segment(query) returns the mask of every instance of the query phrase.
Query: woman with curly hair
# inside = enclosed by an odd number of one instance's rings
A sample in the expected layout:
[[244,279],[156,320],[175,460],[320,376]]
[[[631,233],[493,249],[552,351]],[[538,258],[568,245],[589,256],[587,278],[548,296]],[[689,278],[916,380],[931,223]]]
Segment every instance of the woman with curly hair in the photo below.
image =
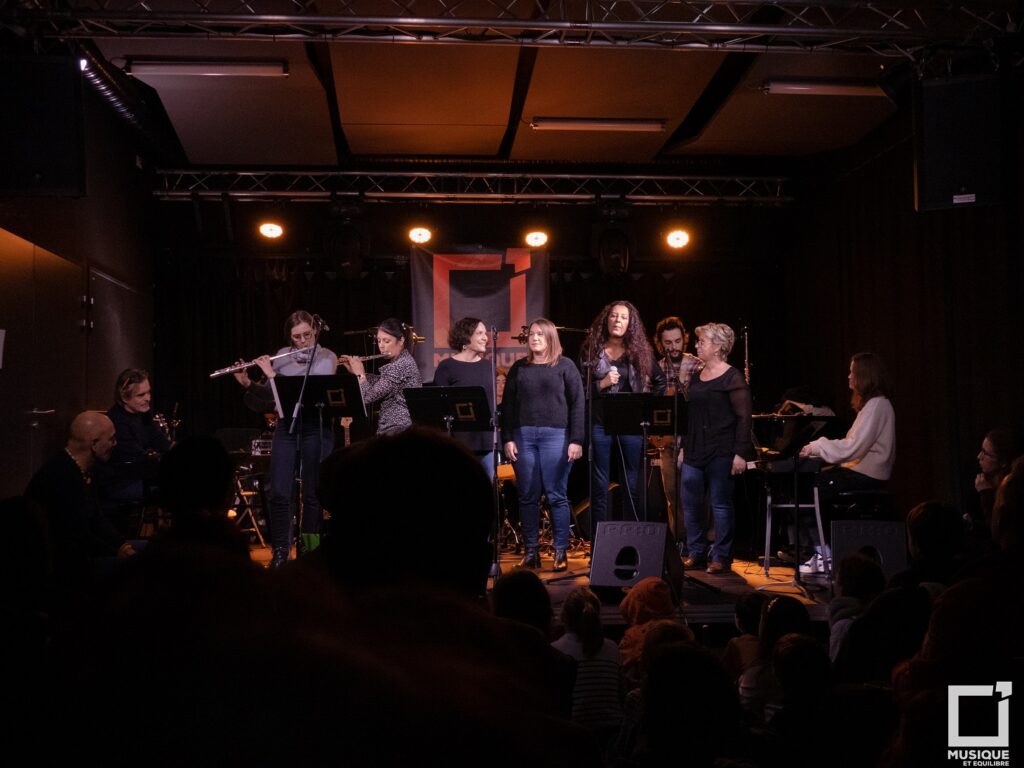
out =
[[620,469],[620,478],[627,491],[623,496],[624,517],[643,520],[646,513],[640,507],[639,492],[641,452],[643,448],[641,435],[610,435],[605,431],[603,406],[606,398],[617,393],[663,391],[664,382],[654,361],[654,355],[638,310],[629,301],[619,300],[606,305],[593,321],[581,353],[581,368],[592,367],[591,387],[587,394],[592,406],[592,462],[590,467],[592,494],[590,505],[592,526],[608,519],[609,479],[613,454]]

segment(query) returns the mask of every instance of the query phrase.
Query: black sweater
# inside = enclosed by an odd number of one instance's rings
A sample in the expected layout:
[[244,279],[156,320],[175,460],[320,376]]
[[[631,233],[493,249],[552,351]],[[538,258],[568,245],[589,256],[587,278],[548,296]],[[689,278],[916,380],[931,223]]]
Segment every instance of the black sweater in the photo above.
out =
[[584,395],[581,377],[574,363],[563,355],[554,366],[543,364],[531,364],[525,359],[518,360],[508,372],[502,404],[501,429],[503,443],[511,441],[514,428],[525,426],[555,427],[567,429],[570,442],[582,445],[584,438]]

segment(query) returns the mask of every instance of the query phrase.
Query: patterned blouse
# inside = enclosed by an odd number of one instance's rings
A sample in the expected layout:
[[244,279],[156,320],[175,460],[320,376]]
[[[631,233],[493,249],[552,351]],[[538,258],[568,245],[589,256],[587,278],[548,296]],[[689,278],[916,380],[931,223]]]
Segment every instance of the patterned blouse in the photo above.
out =
[[380,402],[380,407],[377,434],[382,434],[399,431],[408,428],[412,423],[403,390],[407,388],[417,388],[422,386],[422,380],[417,364],[409,352],[404,350],[397,358],[381,367],[377,374],[367,374],[365,379],[359,383],[364,403],[368,404]]

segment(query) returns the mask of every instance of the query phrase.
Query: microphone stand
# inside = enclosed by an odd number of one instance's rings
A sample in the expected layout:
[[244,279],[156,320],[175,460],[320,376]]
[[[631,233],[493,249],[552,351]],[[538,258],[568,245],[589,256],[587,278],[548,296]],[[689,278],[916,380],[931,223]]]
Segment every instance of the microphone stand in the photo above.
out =
[[[302,414],[306,389],[312,366],[320,347],[319,342],[320,334],[324,329],[323,323],[316,323],[314,328],[315,334],[310,356],[307,362],[300,391],[293,410],[292,419],[288,429],[289,435],[296,436],[296,427],[298,423],[298,431],[295,443],[295,457],[293,464],[295,473],[292,489],[298,488],[298,497],[296,505],[296,524],[292,539],[296,545],[296,557],[300,555],[302,540],[301,533],[305,515],[303,470],[304,466],[304,429]],[[322,430],[322,411],[321,409],[320,422]]]
[[492,563],[490,567],[489,576],[492,582],[501,576],[499,541],[501,530],[501,512],[498,485],[498,405],[496,387],[496,373],[497,331],[496,326],[491,326],[492,347],[491,364],[491,410],[492,432],[492,448],[491,452],[492,468],[491,482],[492,486],[492,517],[493,521],[491,534],[492,552]]

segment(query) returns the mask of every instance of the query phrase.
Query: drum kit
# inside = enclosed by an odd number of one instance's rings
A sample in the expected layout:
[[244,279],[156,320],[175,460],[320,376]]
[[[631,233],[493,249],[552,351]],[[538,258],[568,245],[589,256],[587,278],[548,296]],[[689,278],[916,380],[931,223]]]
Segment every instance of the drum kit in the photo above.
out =
[[[519,555],[523,552],[523,539],[518,509],[518,497],[514,467],[512,463],[503,459],[497,466],[496,477],[498,488],[499,504],[502,520],[499,536],[499,545],[501,550]],[[587,513],[589,502],[585,501],[578,505],[570,507],[571,513],[569,536],[569,552],[585,552],[589,546],[584,518]],[[553,530],[550,509],[546,498],[541,496],[541,513],[540,544],[541,548],[553,548]]]

